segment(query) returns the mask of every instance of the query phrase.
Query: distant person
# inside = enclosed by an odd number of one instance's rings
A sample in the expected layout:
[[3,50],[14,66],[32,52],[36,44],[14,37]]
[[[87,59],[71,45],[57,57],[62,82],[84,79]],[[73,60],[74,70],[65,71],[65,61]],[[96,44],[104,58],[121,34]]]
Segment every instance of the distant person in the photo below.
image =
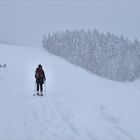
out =
[[5,65],[4,63],[3,68],[6,68],[6,64]]
[[37,95],[43,96],[43,85],[46,79],[44,71],[41,64],[40,63],[36,69],[35,74],[37,89]]
[[0,63],[0,68],[2,68],[2,65]]

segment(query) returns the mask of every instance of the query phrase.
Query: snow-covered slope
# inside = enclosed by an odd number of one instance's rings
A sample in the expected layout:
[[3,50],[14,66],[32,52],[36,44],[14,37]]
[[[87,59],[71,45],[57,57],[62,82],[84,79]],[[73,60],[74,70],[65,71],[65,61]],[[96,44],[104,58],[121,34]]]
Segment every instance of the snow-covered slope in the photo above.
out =
[[[0,139],[23,139],[66,140],[136,140],[140,139],[139,128],[140,130],[140,112],[139,108],[140,104],[140,80],[133,83],[122,83],[111,81],[92,75],[78,67],[72,65],[60,58],[48,53],[42,48],[37,48],[16,46],[0,45],[0,64],[6,63],[8,67],[0,69]],[[41,63],[45,69],[47,81],[46,84],[47,86],[45,95],[43,97],[33,96],[35,79],[34,78],[34,73],[36,66]]]

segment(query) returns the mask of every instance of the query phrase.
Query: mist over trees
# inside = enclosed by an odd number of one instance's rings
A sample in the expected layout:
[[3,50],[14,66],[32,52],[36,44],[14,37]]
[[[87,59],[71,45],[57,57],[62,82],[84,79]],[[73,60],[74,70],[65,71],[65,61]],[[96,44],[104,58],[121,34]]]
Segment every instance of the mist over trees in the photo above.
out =
[[64,32],[63,31],[59,32],[51,33],[44,37],[42,42],[44,47],[45,48],[51,53],[64,58],[70,62],[79,66],[89,71],[90,72],[98,75],[104,77],[114,80],[123,81],[132,81],[140,77],[140,43],[136,38],[133,42],[124,37],[123,35],[119,36],[109,33],[100,33],[98,30],[94,29],[95,30],[90,30],[86,31],[82,30],[76,30],[70,31],[68,30]]

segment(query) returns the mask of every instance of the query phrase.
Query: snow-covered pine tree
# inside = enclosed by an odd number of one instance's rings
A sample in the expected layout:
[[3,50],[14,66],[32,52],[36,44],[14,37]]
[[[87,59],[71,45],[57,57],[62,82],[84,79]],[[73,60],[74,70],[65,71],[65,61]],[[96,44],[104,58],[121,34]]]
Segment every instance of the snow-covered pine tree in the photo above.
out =
[[86,70],[101,76],[106,77],[113,80],[126,81],[131,81],[139,77],[140,75],[140,43],[137,39],[133,42],[124,37],[123,35],[119,36],[109,33],[101,33],[96,29],[92,30],[85,31],[83,30],[73,30],[71,31],[67,30],[62,32],[56,32],[51,34],[49,33],[47,37],[45,36],[43,37],[43,41],[42,43],[45,48],[50,52],[66,59],[70,62],[79,66],[86,69]]

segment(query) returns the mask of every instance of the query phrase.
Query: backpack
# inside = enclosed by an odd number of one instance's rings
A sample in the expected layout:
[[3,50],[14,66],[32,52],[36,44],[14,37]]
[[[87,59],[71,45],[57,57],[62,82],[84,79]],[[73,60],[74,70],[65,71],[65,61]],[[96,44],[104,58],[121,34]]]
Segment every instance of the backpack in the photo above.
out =
[[44,71],[42,69],[38,68],[36,70],[35,76],[37,79],[42,78],[44,78]]

